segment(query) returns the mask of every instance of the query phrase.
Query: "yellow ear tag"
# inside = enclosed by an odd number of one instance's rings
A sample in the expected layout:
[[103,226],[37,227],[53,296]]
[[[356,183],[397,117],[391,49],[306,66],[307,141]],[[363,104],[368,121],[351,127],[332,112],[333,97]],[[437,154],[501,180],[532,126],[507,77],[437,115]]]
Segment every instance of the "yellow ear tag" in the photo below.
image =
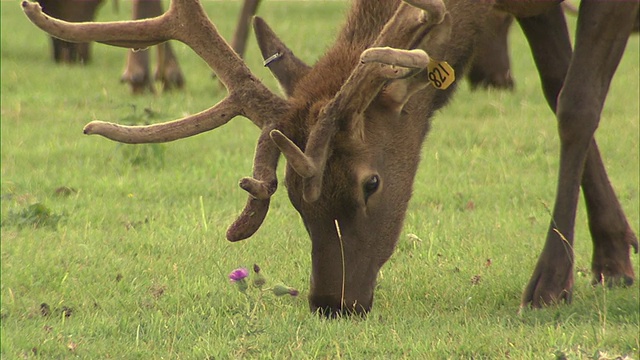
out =
[[455,80],[455,72],[453,68],[445,61],[438,61],[431,59],[427,66],[427,74],[428,78],[431,83],[436,89],[443,90],[447,89]]

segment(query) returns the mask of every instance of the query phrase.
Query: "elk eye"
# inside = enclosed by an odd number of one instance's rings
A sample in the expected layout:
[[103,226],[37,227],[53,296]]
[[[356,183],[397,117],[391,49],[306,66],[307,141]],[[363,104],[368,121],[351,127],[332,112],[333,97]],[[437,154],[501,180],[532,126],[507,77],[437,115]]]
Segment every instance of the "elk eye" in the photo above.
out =
[[367,180],[364,184],[363,189],[364,191],[365,203],[369,197],[378,190],[380,184],[380,180],[378,175],[374,175],[367,179]]

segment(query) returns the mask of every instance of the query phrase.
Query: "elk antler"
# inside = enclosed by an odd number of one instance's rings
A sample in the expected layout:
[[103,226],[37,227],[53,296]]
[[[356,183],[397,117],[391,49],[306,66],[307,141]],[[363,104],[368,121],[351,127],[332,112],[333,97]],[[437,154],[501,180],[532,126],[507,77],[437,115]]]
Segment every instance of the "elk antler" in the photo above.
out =
[[[334,98],[322,108],[319,119],[310,133],[305,152],[301,151],[295,144],[279,131],[272,131],[271,136],[295,171],[303,178],[303,196],[305,201],[312,202],[318,199],[321,190],[322,178],[329,153],[329,146],[339,127],[352,128],[339,123],[358,118],[355,114],[362,114],[388,79],[407,76],[415,72],[413,68],[420,67],[424,69],[429,58],[424,51],[403,51],[397,49],[407,49],[414,45],[421,39],[428,28],[441,23],[445,17],[446,8],[441,0],[405,0],[385,26],[373,45],[373,49],[366,50],[361,56],[361,60]],[[395,65],[411,69],[396,71]]]
[[237,219],[229,228],[226,235],[227,239],[231,241],[236,241],[248,238],[260,227],[268,211],[271,195],[277,190],[277,180],[276,169],[280,153],[279,150],[269,138],[269,133],[273,130],[273,126],[266,126],[262,131],[258,141],[254,159],[253,177],[241,179],[239,186],[249,193],[249,197],[242,213]]
[[239,115],[249,118],[254,124],[263,130],[259,139],[254,160],[253,178],[242,179],[239,185],[251,195],[244,210],[226,234],[229,240],[236,241],[250,236],[258,229],[268,211],[269,199],[277,187],[276,168],[280,151],[268,137],[275,123],[288,109],[287,102],[274,94],[256,78],[242,60],[220,35],[204,11],[199,0],[173,0],[168,11],[159,17],[141,20],[103,23],[70,23],[51,18],[43,13],[39,4],[23,1],[22,6],[25,13],[33,23],[53,36],[69,41],[82,42],[96,41],[116,46],[131,48],[143,48],[173,39],[185,43],[204,59],[228,90],[228,95],[216,105],[202,112],[174,121],[146,126],[126,126],[98,121],[91,122],[84,127],[85,134],[98,134],[118,142],[137,143],[167,142],[191,136],[217,128]]

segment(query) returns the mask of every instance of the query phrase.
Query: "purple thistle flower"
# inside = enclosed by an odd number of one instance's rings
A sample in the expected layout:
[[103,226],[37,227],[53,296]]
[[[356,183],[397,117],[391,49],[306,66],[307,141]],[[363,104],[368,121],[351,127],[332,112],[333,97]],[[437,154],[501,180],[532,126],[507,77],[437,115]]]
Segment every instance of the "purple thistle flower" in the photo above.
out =
[[245,279],[249,275],[249,271],[245,268],[240,268],[233,270],[228,276],[231,282],[237,282]]

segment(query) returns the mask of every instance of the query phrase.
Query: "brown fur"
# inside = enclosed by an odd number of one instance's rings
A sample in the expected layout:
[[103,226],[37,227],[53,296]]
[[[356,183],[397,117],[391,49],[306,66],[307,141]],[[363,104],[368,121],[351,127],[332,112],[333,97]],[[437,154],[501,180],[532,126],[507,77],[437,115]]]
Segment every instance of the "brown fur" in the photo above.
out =
[[[377,272],[393,252],[404,217],[419,159],[419,150],[429,127],[429,116],[447,102],[453,90],[438,91],[428,87],[414,95],[398,114],[385,99],[385,91],[393,91],[393,87],[386,87],[362,114],[342,114],[347,117],[363,117],[364,129],[362,136],[340,129],[333,139],[332,152],[322,175],[322,194],[316,202],[306,202],[302,194],[303,182],[292,169],[288,167],[286,182],[290,200],[301,215],[312,241],[311,308],[329,314],[344,312],[366,312],[371,308]],[[365,33],[358,34],[365,27],[356,20],[368,21],[366,30],[374,32],[382,26],[377,17],[361,11],[390,11],[377,3],[356,1],[346,25],[335,44],[310,72],[299,82],[293,95],[294,116],[282,123],[284,127],[294,125],[298,130],[289,135],[303,148],[320,110],[333,96],[357,62],[357,57],[372,39]],[[629,244],[637,248],[637,242],[607,180],[593,140],[583,180],[594,240],[594,272],[596,280],[607,277],[632,283],[634,276],[629,257]],[[592,88],[573,84],[574,77],[562,66],[572,60],[566,54],[570,49],[568,36],[560,8],[554,4],[519,4],[502,2],[503,7],[512,5],[532,45],[550,104],[555,110],[560,87],[565,76],[570,78],[565,94]],[[523,305],[541,306],[557,300],[570,300],[572,284],[571,269],[573,262],[570,249],[560,245],[573,241],[573,220],[577,201],[568,200],[568,193],[560,187],[554,215],[547,239],[547,244],[523,297]],[[424,48],[432,57],[446,59],[461,75],[483,29],[485,16],[490,9],[487,2],[450,0],[445,3],[454,23],[450,40],[444,47],[426,43]],[[568,95],[558,100],[565,106],[559,116],[561,127],[561,137],[568,150],[576,141],[573,136],[590,138],[585,128],[574,128],[585,115]],[[569,178],[578,176],[580,160],[565,159],[561,167],[560,186]],[[377,192],[368,199],[363,197],[361,185],[373,174],[380,177],[381,184]],[[632,26],[634,18],[611,4],[597,4],[604,7],[613,7],[610,18],[629,17],[627,32]],[[339,260],[344,252],[346,273],[342,275]],[[337,237],[334,220],[340,223],[342,238]],[[598,16],[597,10],[587,10],[588,16]],[[612,211],[601,211],[593,202]],[[619,6],[633,8],[632,3]],[[581,79],[588,75],[582,74],[574,78]],[[577,61],[590,58],[581,55]],[[572,122],[562,122],[576,116]]]
[[[386,105],[383,91],[362,115],[344,114],[348,116],[365,116],[364,132],[357,137],[350,131],[339,131],[333,140],[332,152],[323,176],[323,186],[320,199],[312,203],[305,202],[301,195],[302,180],[290,167],[287,171],[286,184],[291,201],[300,213],[312,239],[313,251],[312,287],[310,296],[311,308],[333,313],[341,310],[358,312],[367,311],[371,306],[376,276],[379,269],[392,253],[402,225],[419,159],[421,145],[428,130],[430,115],[445,104],[454,89],[442,91],[427,87],[411,98],[400,113]],[[358,62],[360,54],[369,47],[397,6],[397,1],[363,1],[354,1],[346,24],[333,45],[305,77],[298,82],[290,100],[294,103],[294,119],[285,119],[281,127],[296,126],[289,136],[303,148],[310,130],[315,123],[318,110],[334,96]],[[474,35],[480,33],[482,26],[482,13],[489,10],[489,5],[470,9],[467,1],[448,1],[447,6],[453,20],[451,40],[443,48],[425,47],[428,53],[446,60],[461,74],[472,52]],[[337,218],[342,229],[347,272],[345,297],[341,305],[338,241],[333,222]],[[379,191],[366,201],[362,197],[361,183],[371,174],[377,174],[382,182]]]

